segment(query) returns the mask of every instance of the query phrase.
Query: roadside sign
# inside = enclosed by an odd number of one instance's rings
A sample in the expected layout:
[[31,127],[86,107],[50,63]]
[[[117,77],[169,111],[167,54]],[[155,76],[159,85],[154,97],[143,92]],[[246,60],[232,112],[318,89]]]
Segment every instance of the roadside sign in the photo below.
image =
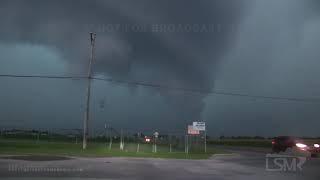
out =
[[191,135],[199,135],[200,133],[200,131],[195,129],[194,129],[193,125],[188,125],[188,134]]
[[154,134],[155,138],[158,138],[159,134],[160,133],[156,132]]
[[200,131],[205,131],[206,130],[205,126],[205,122],[193,122],[193,129]]

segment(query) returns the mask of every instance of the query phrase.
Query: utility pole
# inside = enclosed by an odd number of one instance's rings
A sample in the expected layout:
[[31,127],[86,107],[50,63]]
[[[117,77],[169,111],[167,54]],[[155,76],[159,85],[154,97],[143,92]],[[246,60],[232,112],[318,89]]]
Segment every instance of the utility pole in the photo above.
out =
[[109,133],[110,131],[109,136],[110,140],[109,141],[109,149],[111,152],[112,146],[112,139],[113,139],[112,135],[112,131],[111,126],[107,127],[109,128]]
[[105,130],[105,138],[106,146],[107,148],[107,142],[108,138],[107,134],[108,136],[107,129],[107,124],[106,122],[104,126]]
[[94,59],[94,50],[96,34],[92,32],[90,32],[90,39],[91,43],[90,44],[91,50],[91,54],[89,62],[87,78],[88,79],[87,86],[86,104],[84,121],[83,128],[83,149],[85,149],[87,148],[87,144],[88,132],[89,128],[88,127],[89,122],[90,104],[91,86],[92,72],[92,66]]
[[120,150],[122,151],[124,148],[123,135],[123,131],[121,128],[120,139]]
[[37,136],[37,143],[39,143],[40,137],[40,131],[39,129]]
[[189,152],[189,145],[188,140],[188,136],[186,133],[185,138],[185,153],[188,154]]
[[204,146],[205,150],[204,148],[206,154],[207,152],[207,134],[205,129],[204,136],[205,136],[204,139],[205,143],[204,141]]
[[[205,127],[204,136],[205,136],[204,139],[205,143],[204,141],[204,146],[205,150],[204,148],[206,154],[207,152],[207,128],[205,123]],[[206,121],[204,121],[205,122],[206,124]]]
[[186,129],[185,133],[186,131],[185,138],[185,153],[188,154],[189,153],[189,149],[188,136],[188,125],[187,123]]
[[172,143],[171,145],[172,141],[171,143],[172,139],[172,138],[170,134],[171,133],[168,134],[169,138],[169,151],[171,154],[172,150]]

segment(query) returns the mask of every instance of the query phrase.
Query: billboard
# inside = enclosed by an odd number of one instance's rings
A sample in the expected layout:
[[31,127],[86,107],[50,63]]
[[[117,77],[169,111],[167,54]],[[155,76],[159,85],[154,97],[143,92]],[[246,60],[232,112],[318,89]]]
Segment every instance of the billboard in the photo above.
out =
[[193,125],[188,125],[188,134],[191,135],[199,135],[200,133],[200,131],[195,129],[194,129]]
[[193,122],[193,129],[200,131],[205,131],[206,130],[205,127],[205,122]]

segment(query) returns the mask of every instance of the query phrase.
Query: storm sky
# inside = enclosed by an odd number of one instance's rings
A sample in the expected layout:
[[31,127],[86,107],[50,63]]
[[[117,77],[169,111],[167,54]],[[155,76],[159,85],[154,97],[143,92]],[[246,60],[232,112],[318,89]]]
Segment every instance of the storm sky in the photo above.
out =
[[[316,0],[232,0],[228,1],[222,0],[89,0],[47,0],[0,0],[0,74],[31,75],[55,75],[86,76],[89,57],[89,31],[97,32],[94,76],[130,82],[139,82],[173,88],[157,88],[121,83],[107,82],[94,80],[92,86],[91,117],[90,126],[91,132],[99,131],[106,122],[117,129],[122,128],[134,131],[142,130],[175,131],[183,131],[186,124],[195,121],[206,121],[208,125],[208,133],[213,136],[230,135],[274,136],[279,135],[319,136],[320,119],[320,103],[302,102],[209,94],[204,92],[214,91],[276,97],[320,99],[320,83],[318,79],[320,64],[319,60],[320,34],[320,3]],[[85,97],[86,80],[81,79],[60,79],[10,78],[0,77],[0,127],[53,128],[82,128]],[[179,88],[198,90],[202,93],[173,90]]]

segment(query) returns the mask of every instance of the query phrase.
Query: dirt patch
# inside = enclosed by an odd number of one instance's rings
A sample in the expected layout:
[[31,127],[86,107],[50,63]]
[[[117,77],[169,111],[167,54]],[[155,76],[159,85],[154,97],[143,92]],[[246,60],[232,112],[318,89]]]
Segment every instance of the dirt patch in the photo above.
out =
[[0,157],[2,159],[9,159],[16,160],[33,161],[56,161],[65,160],[69,160],[72,158],[61,156],[56,156],[40,155],[25,155],[21,156],[12,156]]

